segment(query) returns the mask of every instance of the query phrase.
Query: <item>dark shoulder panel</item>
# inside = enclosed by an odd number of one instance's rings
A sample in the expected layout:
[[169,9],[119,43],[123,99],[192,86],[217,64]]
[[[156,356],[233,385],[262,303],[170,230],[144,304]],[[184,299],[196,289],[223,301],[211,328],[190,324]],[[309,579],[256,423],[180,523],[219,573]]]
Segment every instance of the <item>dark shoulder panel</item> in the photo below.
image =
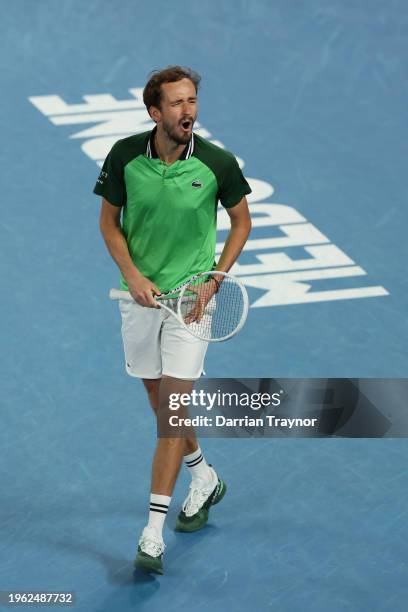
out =
[[117,154],[121,159],[123,166],[126,166],[131,160],[140,155],[145,153],[151,131],[141,133],[129,136],[116,142],[112,150],[115,149]]
[[194,150],[193,155],[210,168],[216,177],[218,188],[217,196],[223,206],[227,208],[232,207],[240,202],[243,197],[251,192],[251,188],[244,177],[236,159],[232,153],[215,145],[207,140],[195,134],[194,135]]
[[228,165],[231,161],[235,159],[234,155],[229,151],[218,146],[212,143],[208,140],[194,133],[194,148],[193,155],[195,156],[212,169],[214,173],[220,174]]
[[93,192],[97,195],[103,196],[110,204],[120,207],[126,205],[126,189],[124,177],[124,168],[131,160],[145,153],[150,133],[150,131],[130,136],[120,140],[115,143],[106,158],[94,188]]

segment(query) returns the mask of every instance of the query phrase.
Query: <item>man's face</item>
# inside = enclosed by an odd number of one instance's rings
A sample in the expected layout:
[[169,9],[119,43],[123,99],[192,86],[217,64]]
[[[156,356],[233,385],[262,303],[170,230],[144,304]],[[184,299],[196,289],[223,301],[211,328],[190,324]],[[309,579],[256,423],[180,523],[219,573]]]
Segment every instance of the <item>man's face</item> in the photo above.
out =
[[158,124],[160,124],[169,138],[179,145],[188,143],[191,137],[194,123],[197,117],[198,108],[197,97],[195,87],[190,79],[185,78],[179,81],[170,83],[163,83],[161,86],[161,109],[152,108],[152,116]]

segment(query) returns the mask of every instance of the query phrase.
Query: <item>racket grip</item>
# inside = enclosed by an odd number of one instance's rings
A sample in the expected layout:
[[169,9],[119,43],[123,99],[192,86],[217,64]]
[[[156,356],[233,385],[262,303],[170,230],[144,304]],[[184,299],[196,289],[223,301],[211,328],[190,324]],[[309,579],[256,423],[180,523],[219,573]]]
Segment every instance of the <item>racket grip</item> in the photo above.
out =
[[131,296],[130,292],[116,289],[110,289],[109,294],[109,298],[112,300],[117,300],[121,299],[129,301],[134,301],[133,297]]

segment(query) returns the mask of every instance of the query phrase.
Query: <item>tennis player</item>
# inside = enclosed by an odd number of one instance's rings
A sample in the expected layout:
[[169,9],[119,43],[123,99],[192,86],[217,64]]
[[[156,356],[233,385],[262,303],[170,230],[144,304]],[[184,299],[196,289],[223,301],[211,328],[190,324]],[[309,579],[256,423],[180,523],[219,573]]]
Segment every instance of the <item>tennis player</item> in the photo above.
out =
[[[231,227],[216,269],[227,272],[237,259],[248,237],[251,225],[246,196],[251,190],[240,169],[234,155],[193,132],[198,110],[197,95],[200,76],[192,70],[171,66],[163,70],[153,72],[144,89],[143,99],[150,116],[156,124],[153,130],[119,140],[112,148],[105,161],[94,189],[95,194],[102,196],[100,228],[108,249],[121,272],[120,288],[130,292],[135,301],[119,301],[126,369],[130,376],[142,379],[157,420],[168,412],[170,393],[191,393],[194,381],[202,375],[207,343],[190,335],[173,316],[156,305],[155,296],[175,288],[194,274],[210,270],[215,267],[216,217],[218,200],[224,206],[231,220]],[[227,488],[212,466],[208,465],[195,436],[186,437],[159,437],[153,460],[149,517],[139,541],[135,565],[149,571],[163,574],[163,527],[174,487],[183,458],[192,478],[189,493],[178,516],[176,529],[189,532],[202,528],[207,523],[210,506],[220,502]],[[212,281],[212,292],[217,293],[217,280]]]

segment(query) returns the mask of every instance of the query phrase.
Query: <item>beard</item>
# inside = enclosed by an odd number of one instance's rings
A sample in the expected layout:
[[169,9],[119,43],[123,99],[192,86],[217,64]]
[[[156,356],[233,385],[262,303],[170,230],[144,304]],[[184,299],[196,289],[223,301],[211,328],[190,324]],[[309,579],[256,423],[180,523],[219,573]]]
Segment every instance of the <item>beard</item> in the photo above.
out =
[[175,125],[170,125],[164,122],[163,123],[163,129],[169,139],[176,143],[178,145],[183,145],[187,144],[190,140],[191,136],[191,132],[183,133],[183,132],[179,125],[173,126]]

